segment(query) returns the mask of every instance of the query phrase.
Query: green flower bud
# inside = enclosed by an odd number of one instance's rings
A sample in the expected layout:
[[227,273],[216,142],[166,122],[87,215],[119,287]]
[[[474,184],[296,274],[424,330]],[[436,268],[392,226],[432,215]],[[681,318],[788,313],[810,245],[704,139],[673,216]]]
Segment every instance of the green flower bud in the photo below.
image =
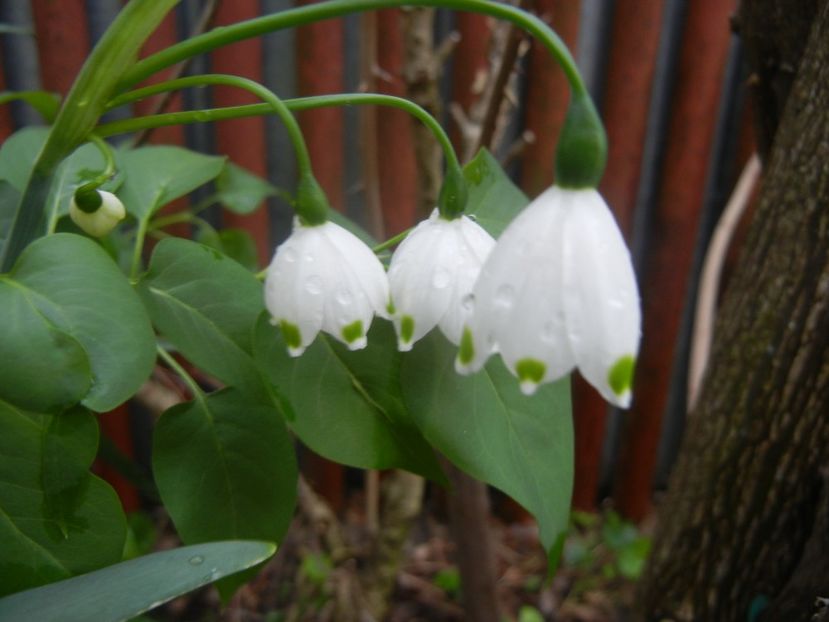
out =
[[102,237],[109,233],[119,222],[125,218],[126,212],[122,202],[113,193],[97,190],[76,193],[71,202],[69,212],[70,217],[75,224],[85,232],[94,237]]
[[438,209],[442,217],[447,220],[451,220],[460,217],[464,212],[468,198],[468,189],[466,181],[461,170],[457,168],[449,167],[446,172],[443,184],[440,190],[438,200]]
[[606,135],[598,114],[591,100],[587,94],[574,93],[558,141],[555,166],[555,182],[558,187],[575,189],[596,188],[601,178],[605,168],[607,153]]

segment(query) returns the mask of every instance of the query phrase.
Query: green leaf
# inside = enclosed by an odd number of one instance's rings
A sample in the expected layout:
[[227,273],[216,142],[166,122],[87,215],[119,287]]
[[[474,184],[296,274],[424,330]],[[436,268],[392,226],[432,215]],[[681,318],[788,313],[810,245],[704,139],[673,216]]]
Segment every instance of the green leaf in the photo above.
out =
[[541,386],[533,397],[521,394],[517,381],[497,358],[490,361],[480,373],[463,377],[453,371],[455,349],[435,330],[402,358],[401,381],[405,403],[426,439],[461,469],[505,492],[534,514],[539,523],[541,539],[553,564],[557,559],[567,530],[573,477],[573,433],[568,379]]
[[332,460],[362,468],[404,468],[438,481],[445,481],[434,453],[412,422],[402,402],[399,376],[400,356],[391,324],[378,319],[372,324],[366,349],[351,352],[337,341],[323,335],[318,336],[301,357],[293,358],[289,356],[279,331],[269,324],[267,314],[263,314],[257,324],[254,343],[256,360],[284,400],[283,409],[289,424],[302,441],[316,452]]
[[125,519],[117,496],[108,485],[88,472],[97,447],[98,432],[95,420],[88,412],[79,409],[56,416],[29,413],[0,401],[0,505],[0,540],[3,544],[3,553],[0,557],[0,594],[6,594],[92,570],[119,561],[125,536]]
[[195,545],[156,553],[117,564],[91,573],[0,599],[0,620],[28,620],[40,622],[114,622],[130,619],[172,599],[220,578],[258,564],[273,555],[276,546],[267,542],[245,541],[231,541]]
[[19,191],[6,180],[0,180],[0,255],[2,254],[4,245],[10,231],[19,199]]
[[3,321],[0,325],[0,379],[0,398],[27,409],[46,412],[58,411],[80,401],[88,392],[92,383],[92,374],[88,357],[80,342],[69,333],[71,329],[60,313],[47,301],[8,278],[0,276],[0,306],[3,310]]
[[[9,275],[0,282],[17,290],[18,320],[31,329],[37,321],[39,327],[31,333],[39,336],[39,344],[45,343],[42,323],[51,322],[53,349],[48,347],[25,354],[18,348],[14,351],[31,359],[39,357],[45,359],[56,355],[66,359],[67,372],[74,376],[82,373],[79,357],[74,353],[73,339],[79,343],[88,358],[92,376],[92,385],[82,400],[85,406],[99,412],[110,410],[133,395],[150,374],[155,360],[155,339],[148,318],[140,301],[124,276],[103,250],[91,240],[72,234],[57,234],[36,240],[22,254]],[[36,375],[37,368],[25,372],[29,379],[28,390],[40,392],[45,384],[64,381],[55,375]],[[1,328],[0,339],[13,340],[20,338],[12,334],[16,329],[6,324]],[[29,310],[21,307],[20,295],[24,297]]]
[[132,214],[139,220],[146,221],[161,207],[175,199],[185,195],[218,176],[225,165],[225,159],[221,157],[203,155],[183,148],[170,146],[149,146],[123,152],[119,162],[125,174],[125,182],[118,193],[128,212]]
[[262,286],[250,272],[214,249],[188,240],[169,238],[156,245],[147,273],[138,288],[153,321],[163,335],[180,350],[190,361],[221,380],[266,403],[270,401],[261,377],[252,359],[252,332],[258,316],[264,307]]
[[26,186],[35,160],[42,149],[49,134],[49,128],[43,127],[26,127],[16,132],[6,139],[0,147],[0,178],[9,182],[18,192],[22,193]]
[[279,413],[274,407],[253,403],[236,389],[226,389],[191,402],[177,405],[166,411],[159,420],[154,433],[153,454],[153,470],[162,499],[183,541],[188,544],[223,539],[263,539],[280,542],[289,527],[296,501],[297,469],[292,441]]
[[510,222],[529,202],[527,198],[512,182],[496,160],[486,149],[482,149],[464,168],[464,175],[467,181],[469,193],[467,211],[475,217],[478,223],[494,237],[498,237]]
[[[12,101],[21,100],[27,103],[38,112],[47,123],[52,123],[57,115],[60,105],[60,99],[57,94],[45,91],[4,91],[0,93],[0,105],[4,105]],[[0,33],[3,32],[1,24],[0,26]],[[12,32],[7,29],[6,32]]]
[[251,235],[246,231],[242,229],[228,228],[217,231],[211,228],[201,227],[197,235],[197,241],[216,250],[233,259],[249,270],[256,270],[258,266],[258,260],[256,244]]
[[228,161],[216,180],[217,198],[227,210],[240,214],[249,214],[255,211],[262,203],[266,199],[271,196],[286,194],[262,178],[235,164]]

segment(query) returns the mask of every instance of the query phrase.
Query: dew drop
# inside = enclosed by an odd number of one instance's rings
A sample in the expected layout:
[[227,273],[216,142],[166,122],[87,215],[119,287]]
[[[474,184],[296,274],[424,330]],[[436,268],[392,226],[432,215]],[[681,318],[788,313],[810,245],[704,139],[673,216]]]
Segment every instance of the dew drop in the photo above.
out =
[[336,300],[339,304],[343,306],[347,306],[352,303],[353,299],[351,292],[346,289],[340,289],[336,295]]
[[289,263],[294,263],[296,260],[296,252],[291,248],[286,248],[284,252],[284,260]]
[[624,308],[624,304],[621,300],[614,298],[613,298],[608,301],[608,306],[612,309],[620,310]]
[[499,306],[506,308],[510,308],[513,306],[515,294],[514,289],[510,284],[504,284],[497,289],[495,297],[495,303]]
[[195,566],[201,565],[204,561],[204,558],[200,555],[196,555],[194,556],[189,558],[189,563]]
[[434,272],[432,278],[432,284],[434,288],[439,289],[444,289],[449,285],[451,278],[449,273],[446,269],[442,268],[437,268]]
[[306,254],[303,256],[303,260],[307,263],[313,263],[315,260],[314,256],[310,254]]
[[553,343],[557,341],[558,331],[558,323],[554,321],[549,321],[545,323],[542,329],[541,338],[543,342],[549,343]]
[[313,275],[308,277],[305,281],[304,286],[306,292],[313,295],[317,295],[321,293],[323,288],[322,279],[317,275]]
[[468,312],[472,312],[474,308],[475,302],[475,298],[474,294],[470,293],[466,295],[461,299],[461,305],[464,310]]

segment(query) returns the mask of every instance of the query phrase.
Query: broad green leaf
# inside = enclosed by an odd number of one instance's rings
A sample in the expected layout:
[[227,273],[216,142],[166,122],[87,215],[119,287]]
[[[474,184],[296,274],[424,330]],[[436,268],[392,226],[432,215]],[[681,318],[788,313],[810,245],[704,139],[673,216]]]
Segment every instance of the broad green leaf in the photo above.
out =
[[239,166],[228,161],[216,180],[217,198],[227,210],[240,214],[249,214],[256,210],[267,197],[285,194],[267,181]]
[[264,308],[262,286],[248,270],[214,249],[188,240],[169,238],[159,243],[152,256],[148,271],[138,288],[153,321],[163,335],[171,342],[193,363],[228,384],[268,402],[263,381],[252,359],[252,332],[258,316]]
[[500,489],[524,506],[538,519],[542,541],[553,561],[557,559],[568,525],[573,476],[573,436],[568,378],[541,386],[533,397],[521,394],[518,383],[498,358],[493,358],[480,373],[463,377],[454,371],[455,348],[434,330],[402,358],[401,381],[405,403],[426,439],[460,468],[471,475]]
[[46,412],[58,411],[80,401],[88,392],[93,381],[89,358],[79,341],[71,335],[68,323],[50,303],[7,277],[0,276],[0,306],[3,310],[3,321],[0,325],[0,392],[0,398],[27,409]]
[[125,536],[125,519],[117,496],[108,485],[88,472],[97,447],[97,425],[89,413],[80,409],[59,415],[42,415],[29,413],[0,401],[0,503],[0,540],[4,552],[0,557],[0,594],[11,593],[92,570],[119,561]]
[[[72,234],[57,234],[38,239],[25,250],[3,283],[21,292],[30,309],[28,313],[21,312],[19,320],[29,326],[34,322],[33,313],[41,316],[40,322],[50,321],[55,329],[77,341],[86,353],[92,373],[92,384],[82,401],[85,406],[99,412],[110,410],[132,396],[149,375],[155,362],[155,340],[148,318],[140,301],[124,276],[103,250],[91,240]],[[54,352],[47,347],[28,356],[48,358],[57,355],[65,357],[72,348],[67,339],[53,335]],[[59,381],[55,376],[32,377],[28,389],[40,391],[43,384]],[[66,373],[81,373],[74,354]],[[4,324],[2,338],[11,338],[12,327]]]
[[[60,106],[60,97],[54,93],[43,91],[4,91],[0,93],[0,105],[4,105],[12,101],[19,100],[24,101],[34,108],[43,118],[48,123],[53,122],[56,116]],[[0,25],[0,33],[2,33],[2,25]]]
[[203,155],[183,148],[171,146],[147,146],[124,152],[120,159],[120,166],[124,169],[125,181],[118,193],[128,212],[132,214],[139,220],[146,221],[162,206],[192,191],[216,177],[225,166],[225,159],[221,157]]
[[352,352],[328,336],[320,335],[300,357],[290,358],[279,331],[268,323],[267,315],[263,314],[257,325],[255,342],[257,362],[284,399],[283,410],[292,428],[302,441],[316,452],[330,459],[361,468],[404,468],[442,482],[443,475],[431,449],[411,421],[403,405],[398,375],[400,360],[391,323],[376,319],[368,335],[368,345],[365,349]]
[[[194,401],[174,406],[161,416],[155,429],[153,447],[153,470],[162,499],[183,541],[189,544],[222,539],[263,539],[280,542],[289,527],[296,501],[297,469],[292,441],[279,412],[274,407],[253,403],[236,389],[226,389]],[[238,585],[229,586],[231,593]]]
[[118,622],[133,618],[172,599],[218,579],[260,563],[273,555],[276,547],[268,542],[246,541],[233,541],[200,544],[164,551],[116,564],[87,574],[9,596],[0,600],[0,620],[28,620],[34,622]]
[[17,206],[19,199],[19,191],[7,181],[0,179],[0,254],[2,254],[4,244],[8,236],[16,211]]
[[0,178],[9,182],[21,194],[25,188],[35,160],[43,147],[49,132],[49,128],[43,127],[28,127],[15,132],[0,145]]
[[249,270],[256,270],[258,266],[257,248],[255,242],[250,234],[242,229],[228,228],[217,230],[211,228],[201,227],[197,235],[197,241],[216,250],[233,259]]
[[464,168],[464,175],[467,181],[469,190],[468,205],[468,212],[476,218],[478,223],[494,237],[498,237],[509,223],[528,202],[527,198],[512,182],[492,155],[483,148]]

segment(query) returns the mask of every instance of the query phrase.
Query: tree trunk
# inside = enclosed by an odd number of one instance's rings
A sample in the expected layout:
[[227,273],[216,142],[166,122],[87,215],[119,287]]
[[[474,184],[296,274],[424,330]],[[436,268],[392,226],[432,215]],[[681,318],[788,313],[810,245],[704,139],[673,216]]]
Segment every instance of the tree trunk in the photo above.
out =
[[[767,162],[759,205],[744,250],[721,309],[705,383],[695,412],[691,415],[683,445],[660,513],[653,551],[640,586],[639,609],[647,620],[809,620],[817,597],[829,595],[829,576],[824,559],[827,521],[820,509],[829,437],[829,1],[790,3],[757,0],[745,3],[744,14],[749,16],[752,5],[814,11],[813,15],[789,23],[808,23],[812,30],[787,98],[784,86],[766,91],[782,111]],[[791,67],[777,67],[778,71],[793,72]],[[775,617],[784,605],[785,617]],[[777,125],[769,112],[770,127]],[[765,614],[756,615],[768,603]]]

